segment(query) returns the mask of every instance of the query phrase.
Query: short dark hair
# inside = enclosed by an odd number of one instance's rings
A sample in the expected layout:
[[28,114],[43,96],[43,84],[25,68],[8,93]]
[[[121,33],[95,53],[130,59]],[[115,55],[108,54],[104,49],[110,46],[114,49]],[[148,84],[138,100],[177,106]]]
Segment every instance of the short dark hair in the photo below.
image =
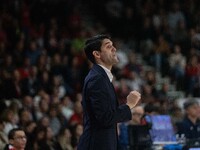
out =
[[110,36],[102,34],[98,35],[97,35],[90,38],[86,40],[85,45],[85,46],[84,50],[87,57],[91,62],[95,64],[95,62],[96,64],[95,59],[93,55],[93,51],[99,51],[101,50],[102,42],[104,39],[110,39]]
[[25,131],[21,128],[14,128],[10,130],[8,135],[8,139],[14,139],[15,133],[18,131]]
[[153,103],[148,103],[150,104],[145,105],[144,108],[145,113],[150,113],[155,112],[159,113],[159,107],[155,105],[151,104]]
[[183,106],[185,110],[189,108],[191,106],[200,104],[195,100],[189,100],[185,102]]

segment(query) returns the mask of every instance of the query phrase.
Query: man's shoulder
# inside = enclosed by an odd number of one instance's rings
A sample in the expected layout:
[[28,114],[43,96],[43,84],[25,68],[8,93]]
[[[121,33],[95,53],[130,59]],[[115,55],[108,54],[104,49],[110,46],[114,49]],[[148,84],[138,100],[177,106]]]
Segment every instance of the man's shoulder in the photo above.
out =
[[183,120],[177,123],[177,126],[182,127],[187,127],[185,126],[190,127],[192,124],[193,126],[193,124],[189,118],[185,117]]
[[86,81],[95,79],[96,80],[103,79],[105,73],[103,69],[104,68],[102,68],[98,65],[94,65],[89,72],[85,79]]

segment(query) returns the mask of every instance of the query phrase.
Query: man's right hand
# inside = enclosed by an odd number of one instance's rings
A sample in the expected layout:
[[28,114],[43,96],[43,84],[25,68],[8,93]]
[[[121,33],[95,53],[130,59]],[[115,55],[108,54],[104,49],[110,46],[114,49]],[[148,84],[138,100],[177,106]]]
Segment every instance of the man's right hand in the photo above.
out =
[[141,94],[139,92],[135,91],[131,91],[127,97],[127,103],[126,103],[129,107],[131,109],[136,106],[139,101],[141,98]]

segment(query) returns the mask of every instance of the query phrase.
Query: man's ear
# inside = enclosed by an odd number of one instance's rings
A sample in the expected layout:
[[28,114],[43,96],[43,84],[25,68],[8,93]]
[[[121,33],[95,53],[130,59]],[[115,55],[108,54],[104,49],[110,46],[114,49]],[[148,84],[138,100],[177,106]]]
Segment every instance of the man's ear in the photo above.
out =
[[9,139],[9,142],[12,146],[14,142],[14,140],[13,139]]
[[101,58],[100,57],[99,51],[93,51],[93,55],[97,58]]

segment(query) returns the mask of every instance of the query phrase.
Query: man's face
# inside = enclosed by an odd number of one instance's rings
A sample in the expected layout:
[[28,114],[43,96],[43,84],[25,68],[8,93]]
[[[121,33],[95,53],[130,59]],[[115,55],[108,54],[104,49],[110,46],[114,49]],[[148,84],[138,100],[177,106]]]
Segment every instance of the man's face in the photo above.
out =
[[198,117],[199,115],[199,108],[200,106],[198,104],[195,104],[191,105],[191,106],[187,108],[186,112],[188,116],[194,117]]
[[11,143],[16,149],[17,150],[24,150],[26,145],[27,139],[24,131],[16,131],[14,136],[12,140],[11,139]]
[[101,50],[99,53],[100,55],[100,59],[102,63],[106,66],[111,66],[117,63],[118,61],[119,63],[119,60],[117,56],[116,49],[113,45],[112,41],[109,39],[104,39],[102,43]]
[[140,124],[141,122],[141,118],[143,117],[144,113],[144,109],[142,107],[138,106],[136,106],[133,113],[132,114],[132,122],[135,124]]

